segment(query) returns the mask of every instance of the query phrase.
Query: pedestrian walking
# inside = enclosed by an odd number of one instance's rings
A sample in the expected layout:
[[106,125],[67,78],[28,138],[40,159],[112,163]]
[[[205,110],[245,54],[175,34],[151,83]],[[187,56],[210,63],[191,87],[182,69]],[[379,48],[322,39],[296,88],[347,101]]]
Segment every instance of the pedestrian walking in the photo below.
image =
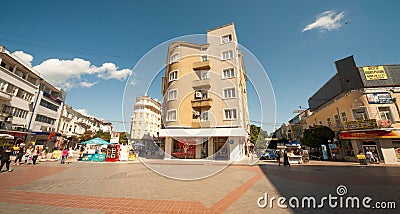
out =
[[7,147],[6,149],[5,147],[1,154],[1,163],[0,172],[2,172],[2,169],[4,165],[6,165],[6,169],[8,172],[12,172],[11,168],[10,170],[11,157],[13,153],[12,148],[13,147]]
[[21,146],[19,146],[19,148],[16,153],[16,159],[14,161],[14,165],[20,165],[20,164],[22,160],[22,158],[24,154],[24,148]]
[[29,161],[32,157],[32,151],[33,149],[31,145],[27,150],[26,148],[25,157],[25,164],[29,164]]
[[284,152],[284,164],[283,162],[284,166],[288,165],[290,167],[289,159],[288,158],[288,154],[286,150]]
[[68,155],[67,162],[68,164],[72,162],[74,150],[73,150],[71,146],[68,151]]
[[67,148],[64,148],[62,151],[61,164],[64,164],[68,154],[68,152]]
[[276,157],[279,167],[281,164],[281,159],[280,161],[281,157],[281,151],[277,150],[276,153]]
[[36,165],[36,162],[38,158],[40,151],[39,152],[39,147],[35,147],[37,148],[33,150],[32,155],[32,159],[33,165]]

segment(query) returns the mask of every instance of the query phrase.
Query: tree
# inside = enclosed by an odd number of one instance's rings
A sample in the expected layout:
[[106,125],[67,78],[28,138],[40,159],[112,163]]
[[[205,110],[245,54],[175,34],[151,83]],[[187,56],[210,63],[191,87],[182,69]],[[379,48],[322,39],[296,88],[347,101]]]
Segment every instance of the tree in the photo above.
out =
[[121,132],[120,134],[119,143],[121,144],[125,144],[123,145],[128,144],[128,133],[126,132]]
[[94,138],[98,138],[97,137],[109,142],[110,142],[111,134],[109,132],[105,132],[102,130],[98,130],[94,137]]
[[269,136],[268,135],[267,131],[263,130],[259,127],[254,125],[251,125],[250,128],[250,142],[254,144],[256,148],[266,148],[266,142],[265,138]]
[[79,141],[82,142],[90,140],[94,138],[94,133],[90,130],[85,131],[79,138]]
[[304,130],[304,133],[302,141],[305,145],[314,148],[319,148],[324,144],[326,145],[328,142],[328,140],[332,140],[335,136],[335,132],[330,129],[329,127],[323,126],[315,126],[317,127],[312,127],[308,129]]

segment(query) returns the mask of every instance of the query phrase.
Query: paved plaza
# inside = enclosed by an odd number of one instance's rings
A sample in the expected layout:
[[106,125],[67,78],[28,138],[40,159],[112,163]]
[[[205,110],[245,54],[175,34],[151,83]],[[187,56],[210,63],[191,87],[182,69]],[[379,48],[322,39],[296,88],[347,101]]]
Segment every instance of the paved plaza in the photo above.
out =
[[[160,161],[152,163],[153,171],[138,161],[124,163],[101,163],[79,162],[61,165],[57,163],[42,162],[37,165],[22,165],[13,167],[14,172],[1,172],[0,177],[0,207],[1,213],[322,213],[398,213],[398,209],[369,209],[361,208],[357,209],[341,207],[330,208],[326,202],[322,208],[280,208],[276,200],[266,204],[265,208],[260,208],[258,204],[263,205],[265,196],[268,195],[268,201],[273,197],[277,198],[281,197],[290,198],[315,197],[318,201],[325,196],[331,195],[338,196],[338,187],[342,184],[346,191],[343,196],[371,197],[373,202],[393,202],[400,207],[400,167],[380,164],[375,166],[363,166],[353,163],[313,162],[307,165],[296,165],[289,167],[280,166],[270,162],[260,162],[251,166],[244,163],[231,165],[226,167],[220,162],[185,162],[184,166],[171,162]],[[211,176],[193,180],[179,180],[161,175],[166,171],[171,172],[179,171],[184,175],[205,170],[218,171]]]

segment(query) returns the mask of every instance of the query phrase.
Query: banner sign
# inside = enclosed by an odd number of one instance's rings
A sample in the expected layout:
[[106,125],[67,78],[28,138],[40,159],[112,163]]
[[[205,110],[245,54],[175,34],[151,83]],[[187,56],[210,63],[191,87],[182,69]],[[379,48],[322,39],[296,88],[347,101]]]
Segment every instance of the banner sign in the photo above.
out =
[[378,128],[377,123],[378,122],[374,119],[370,119],[372,120],[367,120],[351,121],[347,121],[343,123],[344,129],[350,130],[359,129],[373,129]]
[[112,132],[111,134],[110,143],[114,144],[118,144],[119,143],[120,133],[118,132]]
[[366,80],[384,80],[388,79],[385,71],[383,66],[366,66],[368,67],[363,67],[364,75],[365,73]]
[[393,101],[390,93],[386,92],[379,92],[381,93],[376,93],[366,94],[367,99],[369,104],[389,104],[393,103]]

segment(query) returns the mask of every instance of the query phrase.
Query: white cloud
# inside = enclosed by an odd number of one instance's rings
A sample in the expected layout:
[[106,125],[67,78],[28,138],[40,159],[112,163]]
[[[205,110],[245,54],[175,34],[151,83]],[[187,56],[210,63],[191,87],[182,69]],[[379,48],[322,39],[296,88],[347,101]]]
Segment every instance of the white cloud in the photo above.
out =
[[94,83],[84,81],[82,82],[81,83],[80,81],[79,86],[86,88],[89,88],[93,86],[99,82],[92,82]]
[[16,51],[10,54],[16,57],[24,62],[29,65],[32,66],[33,56],[29,54],[25,53],[22,51]]
[[321,32],[334,30],[339,29],[342,25],[341,20],[344,16],[344,12],[337,14],[335,11],[331,10],[330,11],[326,11],[316,16],[316,18],[314,22],[310,24],[307,25],[301,32],[309,31],[310,30],[315,29],[319,29]]
[[115,64],[111,63],[105,63],[100,67],[95,66],[89,61],[79,58],[75,58],[71,60],[49,59],[34,67],[46,80],[58,87],[68,90],[75,87],[91,87],[98,82],[92,83],[80,80],[82,76],[95,76],[102,79],[107,80],[112,79],[121,80],[125,80],[133,71],[129,69],[119,69]]

